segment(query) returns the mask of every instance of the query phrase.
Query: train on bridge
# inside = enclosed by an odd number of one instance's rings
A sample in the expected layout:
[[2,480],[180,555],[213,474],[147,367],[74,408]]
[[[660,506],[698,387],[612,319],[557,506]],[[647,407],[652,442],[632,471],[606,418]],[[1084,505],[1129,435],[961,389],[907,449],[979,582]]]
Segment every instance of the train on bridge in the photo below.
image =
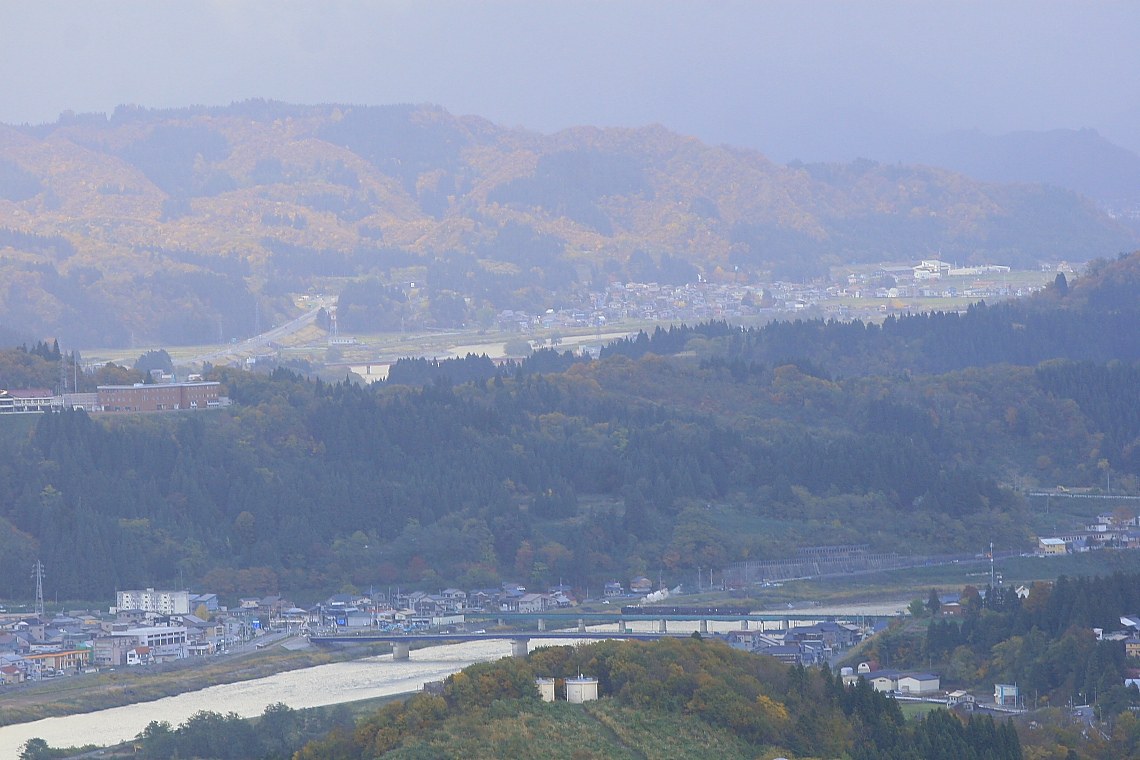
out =
[[718,616],[749,616],[752,610],[747,607],[723,605],[707,606],[691,606],[647,605],[645,606],[624,606],[620,609],[623,615],[640,615],[655,616],[659,615],[672,616],[707,616],[711,617]]

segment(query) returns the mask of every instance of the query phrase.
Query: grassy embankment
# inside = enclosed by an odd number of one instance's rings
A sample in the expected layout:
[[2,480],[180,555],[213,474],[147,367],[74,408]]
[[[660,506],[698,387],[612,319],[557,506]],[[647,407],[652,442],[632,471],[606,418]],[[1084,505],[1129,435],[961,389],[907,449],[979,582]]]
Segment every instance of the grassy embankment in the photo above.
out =
[[[781,754],[777,749],[758,755],[728,730],[719,728],[693,717],[650,710],[635,710],[605,698],[582,705],[506,701],[494,704],[488,711],[451,717],[441,725],[391,751],[386,757],[401,760],[424,757],[465,759],[570,760],[601,758],[608,760],[682,760],[709,755],[725,760],[767,759]],[[357,720],[387,703],[410,696],[405,694],[347,703]],[[103,749],[102,757],[133,757],[133,746],[129,743]],[[93,747],[74,748],[73,754],[87,754]]]
[[[690,716],[626,708],[608,698],[582,705],[509,702],[496,703],[487,712],[452,717],[427,734],[414,738],[385,756],[395,760],[409,760],[422,757],[483,759],[512,758],[519,760],[577,760],[581,758],[605,758],[609,760],[684,760],[695,757],[714,757],[724,760],[752,760],[757,754],[729,731],[715,727]],[[775,757],[774,753],[759,757]]]
[[282,672],[388,652],[386,644],[335,651],[289,651],[278,647],[203,661],[198,659],[179,662],[179,666],[156,673],[144,672],[121,668],[114,671],[50,680],[21,686],[0,695],[0,725],[23,723],[51,717],[92,712],[113,707],[155,700],[216,685],[256,679]]

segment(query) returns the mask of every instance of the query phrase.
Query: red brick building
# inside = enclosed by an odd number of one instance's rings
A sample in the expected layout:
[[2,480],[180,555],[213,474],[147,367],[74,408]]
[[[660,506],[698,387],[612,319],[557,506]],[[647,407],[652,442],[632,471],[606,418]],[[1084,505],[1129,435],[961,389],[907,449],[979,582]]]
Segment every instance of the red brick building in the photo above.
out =
[[105,412],[141,412],[215,408],[223,405],[220,383],[211,381],[198,382],[155,384],[141,384],[98,387],[98,407]]

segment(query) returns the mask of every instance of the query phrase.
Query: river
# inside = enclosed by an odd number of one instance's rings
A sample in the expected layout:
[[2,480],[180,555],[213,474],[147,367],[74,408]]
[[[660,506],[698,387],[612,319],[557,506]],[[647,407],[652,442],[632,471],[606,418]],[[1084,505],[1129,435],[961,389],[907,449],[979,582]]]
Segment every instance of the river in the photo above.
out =
[[[261,714],[267,705],[280,702],[294,708],[323,706],[415,691],[428,681],[441,680],[473,663],[498,659],[511,655],[510,642],[504,639],[435,646],[413,651],[408,661],[393,661],[390,654],[284,672],[269,677],[211,687],[166,698],[93,712],[0,727],[0,758],[15,758],[26,739],[40,737],[54,747],[77,746],[86,744],[111,745],[134,738],[150,721],[165,720],[176,726],[197,711],[208,710],[250,717]],[[796,614],[817,613],[823,618],[828,615],[891,614],[904,603],[895,602],[869,605],[787,610]],[[669,622],[670,633],[689,633],[698,629],[697,621]],[[722,632],[739,628],[738,622],[709,621],[708,632]],[[577,643],[571,632],[567,639],[532,641],[532,647]],[[654,621],[629,622],[629,630],[658,631]],[[616,631],[616,624],[590,625],[590,631]],[[767,628],[779,626],[773,621]]]
[[[112,745],[134,738],[150,721],[165,720],[176,726],[198,711],[234,712],[244,717],[259,716],[269,704],[280,702],[294,708],[322,706],[420,690],[424,682],[442,679],[475,662],[494,660],[510,655],[511,645],[506,639],[438,646],[412,651],[408,661],[392,661],[390,654],[290,671],[259,679],[217,686],[151,701],[82,714],[44,719],[0,728],[0,758],[17,758],[23,744],[30,738],[40,737],[54,747],[76,746],[88,744]],[[550,644],[574,643],[568,639]]]

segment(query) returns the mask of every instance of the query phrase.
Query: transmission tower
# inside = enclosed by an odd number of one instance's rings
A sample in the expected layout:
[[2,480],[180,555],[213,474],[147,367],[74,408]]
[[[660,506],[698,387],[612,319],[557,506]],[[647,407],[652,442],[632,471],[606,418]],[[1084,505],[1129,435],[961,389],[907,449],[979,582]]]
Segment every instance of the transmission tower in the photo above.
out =
[[44,567],[41,561],[37,559],[33,566],[33,577],[36,583],[36,591],[35,612],[36,616],[41,618],[45,615],[43,589]]

